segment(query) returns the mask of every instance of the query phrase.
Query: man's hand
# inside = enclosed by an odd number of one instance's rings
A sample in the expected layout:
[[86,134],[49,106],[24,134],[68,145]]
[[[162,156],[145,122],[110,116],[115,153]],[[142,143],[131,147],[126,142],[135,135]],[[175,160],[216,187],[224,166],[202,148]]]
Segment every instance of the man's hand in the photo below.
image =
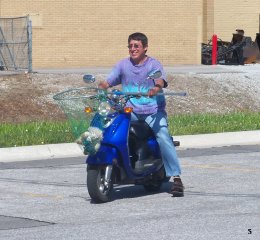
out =
[[106,89],[110,87],[108,83],[106,81],[102,81],[98,84],[98,88],[102,89]]
[[152,97],[156,95],[161,89],[159,86],[156,86],[154,87],[150,89],[149,88],[148,95],[150,97]]
[[155,86],[148,91],[148,96],[150,97],[154,96],[159,92],[160,92],[164,85],[164,81],[163,79],[159,79],[158,81],[157,79]]

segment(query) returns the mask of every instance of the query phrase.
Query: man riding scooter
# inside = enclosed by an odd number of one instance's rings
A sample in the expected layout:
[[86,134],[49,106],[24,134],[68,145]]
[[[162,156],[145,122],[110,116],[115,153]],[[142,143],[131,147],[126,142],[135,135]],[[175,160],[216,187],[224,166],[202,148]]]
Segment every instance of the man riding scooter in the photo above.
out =
[[[118,62],[105,81],[100,82],[98,87],[104,89],[121,84],[123,92],[148,92],[149,98],[143,96],[139,98],[132,98],[127,103],[128,106],[133,108],[133,112],[131,116],[131,120],[144,120],[152,129],[159,144],[164,166],[166,172],[166,176],[173,178],[173,183],[170,192],[173,197],[180,197],[184,196],[184,187],[180,177],[181,173],[181,169],[177,154],[171,137],[168,130],[168,126],[167,115],[165,111],[165,107],[166,103],[163,95],[155,95],[158,93],[163,91],[163,88],[167,87],[166,77],[162,65],[156,59],[146,55],[148,48],[148,40],[145,34],[136,32],[128,36],[128,41],[129,57]],[[154,70],[159,69],[162,73],[161,77],[150,82],[146,77],[150,71]]]

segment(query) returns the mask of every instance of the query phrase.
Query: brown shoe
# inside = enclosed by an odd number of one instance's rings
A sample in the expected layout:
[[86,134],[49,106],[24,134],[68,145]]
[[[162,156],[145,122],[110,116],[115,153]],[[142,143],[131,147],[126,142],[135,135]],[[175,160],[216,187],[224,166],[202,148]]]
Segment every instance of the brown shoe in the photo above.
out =
[[170,193],[171,193],[173,197],[183,197],[184,195],[184,188],[183,184],[181,180],[181,178],[174,178],[174,183],[173,181],[172,187]]

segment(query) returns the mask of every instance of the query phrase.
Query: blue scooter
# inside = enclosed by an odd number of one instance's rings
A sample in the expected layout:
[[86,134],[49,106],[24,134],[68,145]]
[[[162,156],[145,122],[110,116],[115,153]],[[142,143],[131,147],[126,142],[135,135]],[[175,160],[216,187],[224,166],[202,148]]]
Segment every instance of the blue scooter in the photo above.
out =
[[[131,98],[147,95],[142,93],[124,93],[114,89],[111,93],[103,92],[106,95],[105,100],[99,107],[99,113],[94,118],[91,124],[92,127],[101,127],[96,124],[100,123],[100,119],[104,122],[102,130],[103,136],[98,149],[95,153],[88,156],[86,161],[87,165],[87,186],[89,194],[93,201],[98,202],[106,202],[110,201],[113,195],[113,184],[134,184],[143,185],[145,190],[149,191],[158,191],[163,183],[169,181],[170,178],[166,176],[165,171],[161,157],[160,149],[152,130],[145,121],[131,121],[131,115],[132,109],[125,107],[126,102]],[[154,71],[149,74],[147,78],[151,80],[161,77],[161,72]],[[94,81],[93,75],[85,75],[84,78],[85,82]],[[174,141],[174,145],[178,146],[180,142]],[[170,95],[185,95],[185,93],[172,94]],[[100,100],[100,94],[95,97]]]
[[[83,126],[82,129],[89,129],[77,138],[77,143],[83,146],[84,153],[88,156],[86,160],[87,166],[87,187],[90,197],[94,202],[101,203],[111,201],[113,194],[113,184],[131,184],[142,185],[146,191],[159,191],[163,182],[169,181],[169,177],[166,176],[158,144],[152,130],[145,121],[131,121],[131,117],[132,109],[126,106],[127,101],[133,97],[148,96],[144,93],[125,93],[118,90],[107,91],[95,88],[81,88],[73,90],[73,95],[70,90],[54,96],[54,99],[61,101],[64,109],[64,102],[74,100],[83,102],[85,116],[92,115],[85,118],[91,120],[88,126]],[[146,78],[152,80],[160,77],[161,71],[153,71]],[[86,75],[82,78],[87,84],[95,81],[94,75]],[[81,91],[83,90],[88,92],[91,90],[92,94],[81,94],[81,97],[77,97],[74,91]],[[170,95],[178,95],[183,96],[187,93],[170,93]],[[178,146],[179,142],[175,141],[173,145]],[[78,102],[77,107],[82,108]],[[78,125],[75,129],[78,131],[79,127]],[[71,114],[75,119],[75,114]]]

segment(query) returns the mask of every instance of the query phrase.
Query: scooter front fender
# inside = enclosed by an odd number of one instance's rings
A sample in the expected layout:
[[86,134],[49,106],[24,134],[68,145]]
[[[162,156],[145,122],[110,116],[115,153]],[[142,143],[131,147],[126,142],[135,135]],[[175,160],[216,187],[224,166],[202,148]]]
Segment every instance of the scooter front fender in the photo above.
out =
[[87,165],[88,164],[99,165],[112,165],[114,159],[118,159],[119,158],[117,150],[114,147],[106,145],[101,145],[99,149],[95,155],[89,155],[86,160]]

